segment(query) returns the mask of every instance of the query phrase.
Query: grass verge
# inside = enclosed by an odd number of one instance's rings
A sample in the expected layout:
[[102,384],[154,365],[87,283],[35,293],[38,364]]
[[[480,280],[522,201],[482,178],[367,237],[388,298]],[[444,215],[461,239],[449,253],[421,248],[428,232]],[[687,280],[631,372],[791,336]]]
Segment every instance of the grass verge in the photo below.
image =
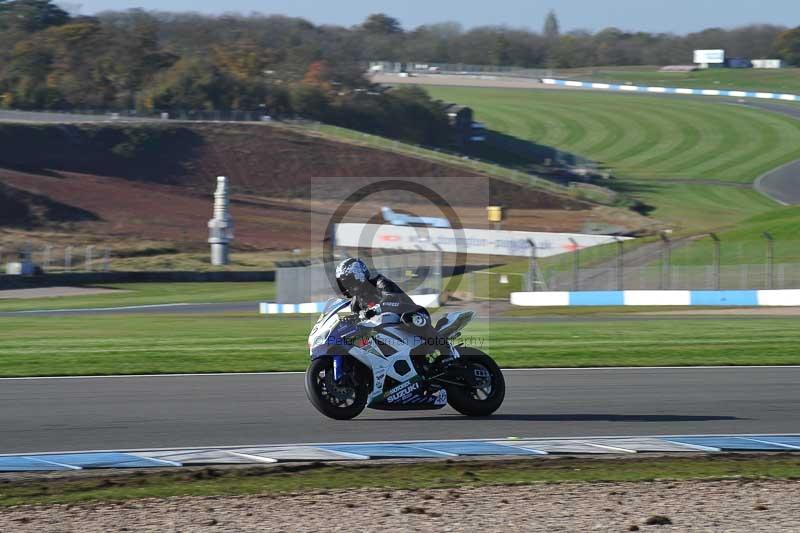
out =
[[544,91],[430,86],[425,89],[434,97],[472,107],[478,119],[492,129],[540,145],[551,146],[589,158],[610,169],[616,177],[610,184],[655,208],[650,215],[673,224],[681,231],[692,232],[725,227],[778,206],[748,187],[762,173],[800,157],[800,122],[782,115],[695,98],[665,97],[580,91]]
[[[286,371],[304,371],[308,363],[307,338],[314,317],[261,317],[250,314],[179,314],[149,315],[74,316],[7,318],[0,320],[0,377],[29,376]],[[578,318],[507,321],[477,321],[465,331],[464,342],[490,352],[502,367],[684,366],[705,365],[779,365],[800,364],[800,353],[797,349],[796,317],[752,318],[745,317],[709,318],[643,318],[633,316]]]
[[53,479],[0,481],[0,507],[100,501],[117,501],[152,497],[161,498],[180,496],[226,496],[256,494],[277,494],[289,492],[349,489],[439,489],[499,485],[526,485],[539,483],[588,482],[641,482],[657,480],[714,479],[800,479],[800,456],[788,454],[770,455],[725,455],[596,459],[566,457],[541,459],[480,461],[443,461],[408,464],[341,464],[319,463],[265,467],[220,469],[214,468],[84,476],[70,476]]
[[275,298],[275,282],[188,282],[186,283],[127,283],[100,285],[95,287],[114,289],[126,292],[117,292],[87,296],[71,296],[67,297],[0,300],[0,311],[18,311],[52,309],[81,309],[99,307],[116,307],[178,303],[215,303],[249,301],[268,301]]

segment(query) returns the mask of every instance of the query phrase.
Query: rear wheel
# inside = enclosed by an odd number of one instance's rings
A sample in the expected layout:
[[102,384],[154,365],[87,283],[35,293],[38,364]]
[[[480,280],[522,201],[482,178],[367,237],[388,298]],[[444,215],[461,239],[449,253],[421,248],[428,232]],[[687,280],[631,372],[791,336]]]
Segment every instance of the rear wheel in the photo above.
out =
[[333,419],[342,420],[352,419],[361,413],[366,406],[368,394],[366,385],[358,379],[358,374],[354,371],[343,377],[340,383],[334,382],[333,361],[329,356],[312,361],[306,372],[305,383],[306,392],[310,401],[319,412]]
[[459,412],[465,415],[478,417],[491,415],[501,406],[505,395],[505,383],[503,375],[499,367],[490,356],[474,348],[459,348],[461,369],[467,375],[459,379],[461,385],[447,385],[448,404]]

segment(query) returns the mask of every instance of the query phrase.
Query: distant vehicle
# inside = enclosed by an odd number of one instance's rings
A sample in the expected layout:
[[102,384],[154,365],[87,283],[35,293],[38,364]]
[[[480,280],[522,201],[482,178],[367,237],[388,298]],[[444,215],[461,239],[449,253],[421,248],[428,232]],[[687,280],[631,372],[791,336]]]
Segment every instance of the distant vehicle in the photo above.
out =
[[402,226],[419,226],[439,228],[451,228],[450,222],[446,218],[430,217],[422,217],[402,214],[394,212],[390,207],[381,207],[381,213],[385,221],[391,225]]
[[431,73],[440,73],[441,71],[439,67],[432,66],[428,68],[428,72]]

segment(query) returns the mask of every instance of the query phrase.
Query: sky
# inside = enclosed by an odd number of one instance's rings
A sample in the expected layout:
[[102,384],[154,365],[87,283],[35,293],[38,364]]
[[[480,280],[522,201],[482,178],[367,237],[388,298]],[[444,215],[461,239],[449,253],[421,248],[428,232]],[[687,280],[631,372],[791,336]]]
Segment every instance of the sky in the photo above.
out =
[[612,26],[627,30],[685,33],[711,27],[727,28],[753,23],[772,23],[794,27],[800,25],[800,0],[505,0],[301,0],[224,0],[217,2],[198,0],[64,0],[57,3],[72,7],[80,5],[80,14],[91,14],[105,10],[122,10],[136,7],[166,11],[192,11],[216,14],[226,12],[280,14],[305,18],[313,22],[349,26],[359,23],[371,13],[384,12],[400,20],[405,28],[412,28],[423,24],[448,21],[460,22],[465,28],[483,25],[503,25],[540,30],[546,13],[552,8],[556,11],[563,30],[586,29],[593,31]]

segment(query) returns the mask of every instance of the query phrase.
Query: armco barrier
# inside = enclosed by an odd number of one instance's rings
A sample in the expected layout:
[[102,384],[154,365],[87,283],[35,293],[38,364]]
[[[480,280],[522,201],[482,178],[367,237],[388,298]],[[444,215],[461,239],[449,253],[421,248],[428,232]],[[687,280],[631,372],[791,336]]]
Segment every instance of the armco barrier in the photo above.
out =
[[734,291],[699,291],[681,290],[623,291],[545,292],[515,292],[510,295],[510,304],[520,306],[616,306],[620,305],[631,306],[800,306],[800,290],[756,290]]
[[653,86],[642,86],[567,80],[548,78],[541,79],[543,84],[578,88],[628,92],[637,92],[661,94],[672,94],[706,96],[719,96],[794,101],[800,102],[800,95],[780,93],[714,89],[702,89],[680,88]]
[[87,272],[57,273],[34,276],[0,275],[0,289],[16,289],[76,285],[114,283],[139,283],[146,282],[151,283],[158,282],[167,283],[190,282],[254,282],[275,281],[275,271],[216,271],[208,272],[186,271],[152,271],[118,272]]
[[[259,305],[259,314],[312,314],[321,313],[325,305],[325,302],[315,302],[292,304],[285,304],[265,302]],[[428,308],[434,308],[439,306],[439,294],[423,294],[421,295],[411,295],[412,300],[418,305]]]
[[292,304],[268,303],[260,303],[259,308],[260,314],[312,314],[321,313],[325,305],[325,302],[316,302]]

